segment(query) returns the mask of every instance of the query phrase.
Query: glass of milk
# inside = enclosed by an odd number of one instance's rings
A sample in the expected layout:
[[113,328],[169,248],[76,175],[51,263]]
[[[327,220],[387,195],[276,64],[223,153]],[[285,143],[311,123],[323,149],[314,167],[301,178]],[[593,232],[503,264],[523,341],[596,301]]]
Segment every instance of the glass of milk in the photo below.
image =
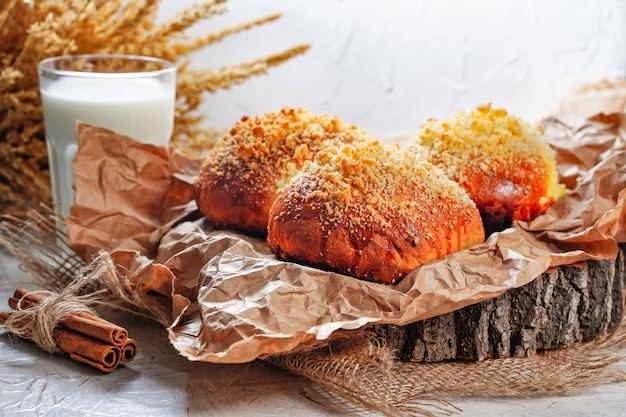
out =
[[40,90],[43,108],[44,124],[49,161],[53,198],[65,218],[68,214],[74,200],[72,161],[78,148],[76,121],[95,126],[103,127],[132,138],[140,142],[161,146],[167,146],[173,133],[176,89],[176,67],[173,63],[152,57],[102,54],[51,57],[40,62],[38,67]]

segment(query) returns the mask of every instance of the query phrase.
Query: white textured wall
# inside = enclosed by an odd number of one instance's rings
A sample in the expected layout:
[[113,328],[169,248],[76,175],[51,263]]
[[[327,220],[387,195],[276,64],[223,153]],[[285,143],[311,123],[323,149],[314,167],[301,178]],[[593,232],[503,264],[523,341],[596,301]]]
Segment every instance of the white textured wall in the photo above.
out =
[[[488,102],[530,120],[537,120],[560,99],[581,83],[606,78],[624,77],[626,72],[626,0],[355,0],[228,0],[228,14],[208,20],[192,29],[190,35],[203,33],[278,11],[284,14],[278,21],[229,38],[194,55],[192,65],[203,68],[214,68],[278,52],[300,43],[311,43],[311,48],[306,54],[272,70],[270,74],[207,97],[202,111],[211,127],[228,128],[244,114],[259,114],[289,105],[338,116],[347,122],[355,123],[382,138],[412,134],[427,117],[441,117]],[[189,0],[164,0],[162,6],[163,19],[194,2]]]

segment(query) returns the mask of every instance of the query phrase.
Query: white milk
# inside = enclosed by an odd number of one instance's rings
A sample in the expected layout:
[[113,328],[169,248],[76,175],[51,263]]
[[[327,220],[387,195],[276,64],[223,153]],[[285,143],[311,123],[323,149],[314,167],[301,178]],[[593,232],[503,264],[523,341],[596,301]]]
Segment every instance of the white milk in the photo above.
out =
[[51,83],[41,91],[43,107],[45,129],[50,163],[50,170],[54,200],[59,205],[63,215],[67,216],[74,201],[74,190],[72,186],[74,179],[71,164],[77,150],[77,137],[76,122],[80,121],[94,126],[103,127],[145,143],[164,146],[169,143],[173,130],[174,121],[175,89],[164,85],[159,80],[142,78],[134,79],[111,78],[107,79],[73,78],[62,78]]

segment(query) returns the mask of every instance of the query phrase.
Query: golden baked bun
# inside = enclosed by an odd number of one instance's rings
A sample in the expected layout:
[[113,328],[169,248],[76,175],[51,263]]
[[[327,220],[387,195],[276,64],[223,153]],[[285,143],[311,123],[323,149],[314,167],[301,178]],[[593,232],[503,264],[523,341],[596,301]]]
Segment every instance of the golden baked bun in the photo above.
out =
[[299,262],[368,280],[385,283],[394,283],[419,266],[455,251],[471,246],[484,240],[484,232],[478,210],[462,188],[429,163],[402,151],[396,146],[387,146],[375,141],[368,143],[355,143],[320,151],[313,162],[308,163],[279,193],[270,211],[267,241],[270,248],[280,258]]
[[410,145],[409,150],[444,170],[447,176],[457,182],[466,190],[480,210],[487,235],[508,228],[514,220],[531,220],[543,212],[564,194],[565,188],[559,182],[556,166],[555,154],[543,136],[543,130],[509,114],[504,109],[492,109],[490,105],[484,105],[469,113],[461,112],[452,117],[439,120],[431,119],[422,126],[414,144]]
[[243,117],[214,147],[207,155],[195,184],[195,200],[201,212],[217,226],[234,228],[248,233],[266,235],[269,209],[276,196],[276,191],[301,169],[304,162],[312,159],[319,150],[329,146],[365,139],[365,132],[352,125],[344,124],[339,118],[313,114],[300,108],[286,108],[255,117]]

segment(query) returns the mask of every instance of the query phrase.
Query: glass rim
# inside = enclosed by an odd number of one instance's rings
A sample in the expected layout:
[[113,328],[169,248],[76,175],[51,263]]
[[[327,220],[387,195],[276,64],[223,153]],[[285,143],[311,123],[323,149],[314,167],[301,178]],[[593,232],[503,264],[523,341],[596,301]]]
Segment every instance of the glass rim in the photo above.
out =
[[[126,78],[130,77],[141,78],[150,78],[159,76],[177,70],[177,65],[170,61],[155,57],[139,55],[97,53],[95,54],[78,54],[74,55],[70,54],[50,57],[41,60],[38,65],[38,69],[52,74],[66,76],[89,78]],[[66,60],[77,60],[82,59],[89,60],[102,59],[118,59],[132,61],[150,62],[163,65],[163,68],[153,70],[141,71],[109,72],[86,71],[62,69],[56,68],[50,64]]]

